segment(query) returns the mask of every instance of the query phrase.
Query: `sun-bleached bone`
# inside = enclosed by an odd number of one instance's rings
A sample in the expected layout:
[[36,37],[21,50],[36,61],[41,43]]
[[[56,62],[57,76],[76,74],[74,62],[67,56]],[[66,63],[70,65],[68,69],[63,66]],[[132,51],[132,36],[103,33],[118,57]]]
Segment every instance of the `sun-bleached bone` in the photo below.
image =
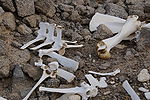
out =
[[100,80],[101,81],[99,81],[90,74],[86,74],[85,76],[91,85],[92,86],[96,87],[96,86],[100,88],[105,88],[109,85],[105,82],[106,80],[106,78],[105,77],[101,77]]
[[107,73],[102,73],[91,71],[89,71],[89,73],[98,75],[105,76],[114,76],[118,74],[119,72],[120,74],[120,69],[119,68],[115,70],[115,71]]
[[[57,36],[55,39],[55,41],[53,45],[52,44],[52,48],[48,49],[41,49],[42,52],[48,53],[53,51],[57,51],[60,53],[58,54],[64,55],[66,47],[67,48],[76,48],[84,46],[82,45],[69,45],[61,40],[62,36],[62,27],[58,25],[56,28]],[[67,40],[66,42],[68,42]],[[36,47],[36,49],[37,49],[37,48]]]
[[39,87],[39,91],[55,92],[60,93],[64,93],[75,94],[79,94],[82,98],[82,100],[86,100],[90,97],[95,97],[97,95],[98,89],[95,87],[91,86],[85,82],[82,82],[81,85],[81,87],[68,88],[64,89],[57,88],[53,88]]
[[79,95],[75,94],[65,94],[60,97],[55,100],[81,100],[81,97]]
[[145,96],[147,100],[150,100],[150,92],[148,92],[144,93]]
[[122,85],[123,87],[131,97],[132,100],[140,100],[140,98],[139,97],[130,85],[127,80],[125,81],[124,81]]
[[127,20],[123,26],[121,31],[119,33],[112,37],[105,39],[101,41],[97,44],[97,50],[99,57],[103,59],[107,59],[111,57],[110,53],[109,52],[110,50],[118,44],[124,39],[129,36],[129,35],[133,33],[141,26],[141,22],[136,20],[139,18],[139,17],[135,15],[131,15],[133,16],[128,16]]
[[44,40],[47,36],[46,31],[49,25],[49,23],[45,22],[40,22],[39,25],[40,29],[38,30],[38,34],[36,38],[33,40],[23,45],[20,49],[24,49],[31,45],[32,44],[41,40]]
[[138,90],[144,92],[149,92],[149,90],[143,87],[139,87]]
[[2,97],[0,97],[0,100],[8,100]]
[[150,28],[150,23],[146,24],[144,24],[143,23],[142,28]]
[[[39,50],[39,57],[41,58],[43,57],[42,56],[46,55],[51,57],[52,58],[58,59],[57,60],[61,65],[70,69],[74,71],[76,71],[78,68],[79,64],[80,63],[76,61],[71,59],[58,54],[54,52],[52,52],[46,53]],[[42,59],[40,60],[42,63]]]
[[97,27],[102,24],[106,25],[113,33],[115,33],[119,32],[122,28],[122,27],[124,24],[126,20],[116,17],[104,14],[96,13],[95,14],[92,18],[89,25],[90,31],[93,31],[97,30]]
[[46,40],[41,44],[35,47],[31,48],[31,50],[35,50],[47,45],[52,44],[55,40],[53,39],[55,39],[54,35],[54,31],[56,26],[56,24],[48,24],[47,31],[48,29],[48,32],[46,36]]

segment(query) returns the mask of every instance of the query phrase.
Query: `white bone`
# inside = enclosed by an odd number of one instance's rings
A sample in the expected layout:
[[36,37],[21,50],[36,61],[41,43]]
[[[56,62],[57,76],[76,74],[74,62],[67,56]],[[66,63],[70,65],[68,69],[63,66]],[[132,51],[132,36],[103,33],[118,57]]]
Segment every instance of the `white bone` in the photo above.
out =
[[57,24],[49,24],[47,28],[48,29],[48,33],[46,37],[46,40],[44,41],[45,42],[35,47],[31,48],[31,50],[36,50],[42,47],[53,43],[54,41],[54,32],[56,25]]
[[105,77],[101,77],[99,83],[98,87],[100,88],[104,88],[108,87],[108,84],[106,82],[106,78]]
[[45,68],[45,66],[40,67],[43,69],[43,73],[40,79],[39,80],[30,91],[23,100],[28,100],[28,99],[32,93],[39,85],[40,84],[47,78],[51,76],[50,75],[46,73],[46,69],[47,70],[49,69]]
[[140,100],[140,98],[139,97],[130,85],[127,80],[125,81],[124,81],[122,85],[123,87],[131,97],[132,100]]
[[150,100],[150,92],[148,92],[144,93],[145,96],[147,100]]
[[146,24],[145,24],[141,27],[146,28],[150,28],[150,23]]
[[99,86],[99,81],[90,74],[86,74],[85,76],[87,80],[88,80],[92,87],[93,86]]
[[120,18],[108,15],[104,14],[96,13],[95,14],[92,18],[89,25],[90,29],[90,31],[94,31],[97,30],[97,27],[102,24],[106,25],[113,33],[116,33],[120,31],[125,22],[125,20]]
[[40,59],[43,55],[51,56],[50,57],[57,59],[58,62],[65,67],[72,69],[74,71],[76,71],[78,68],[79,62],[76,61],[65,57],[58,54],[54,52],[46,53],[43,52],[39,50],[39,55]]
[[138,88],[139,91],[145,92],[149,92],[149,90],[143,87]]
[[90,97],[93,97],[97,95],[98,89],[92,86],[91,86],[85,82],[83,82],[82,84],[81,82],[81,87],[68,88],[64,89],[57,88],[53,88],[39,87],[39,91],[55,92],[60,93],[66,93],[73,94],[77,94],[81,95],[82,99],[82,100],[86,100]]
[[2,97],[0,97],[0,100],[8,100]]
[[118,74],[119,72],[120,74],[120,69],[116,69],[115,71],[108,73],[100,73],[92,71],[89,71],[89,73],[93,74],[102,75],[100,76],[105,76],[109,75],[110,76],[114,76]]
[[71,73],[62,69],[58,68],[57,71],[57,75],[63,78],[69,82],[73,81],[73,80],[75,77],[76,76]]
[[38,36],[33,40],[25,44],[21,47],[21,49],[25,49],[26,48],[32,44],[41,40],[44,40],[45,39],[47,34],[46,35],[46,30],[49,24],[49,23],[44,22],[40,22],[39,26],[40,28],[38,31]]
[[55,100],[81,100],[81,97],[79,95],[71,94],[65,94],[60,97]]
[[[141,22],[136,20],[138,19],[138,16],[134,15],[133,15],[131,16],[129,16],[127,20],[123,26],[121,31],[119,33],[112,37],[105,39],[101,41],[97,44],[98,48],[97,50],[98,52],[99,57],[105,59],[110,58],[110,54],[109,51],[118,44],[124,39],[128,37],[128,36],[136,31],[137,31],[137,29],[141,26]],[[104,49],[101,49],[102,44],[103,45],[106,45],[106,48]],[[105,52],[102,52],[100,51],[104,51],[105,50]],[[106,55],[107,53],[107,57]]]
[[67,48],[74,48],[83,47],[83,45],[67,45],[66,49]]

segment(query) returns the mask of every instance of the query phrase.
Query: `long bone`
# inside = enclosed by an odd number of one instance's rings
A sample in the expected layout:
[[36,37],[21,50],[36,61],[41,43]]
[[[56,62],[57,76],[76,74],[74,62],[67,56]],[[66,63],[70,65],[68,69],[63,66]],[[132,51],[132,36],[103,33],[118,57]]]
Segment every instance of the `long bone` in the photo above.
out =
[[2,97],[0,97],[0,100],[8,100]]
[[56,74],[57,75],[65,79],[69,82],[71,82],[74,78],[75,76],[71,73],[59,68],[59,66],[58,62],[52,62],[47,65],[49,66],[44,65],[46,64],[39,63],[35,63],[36,66],[41,66],[42,70],[43,68],[43,73],[40,79],[39,80],[27,95],[23,100],[27,100],[32,93],[39,85],[40,84],[47,78],[49,77],[54,78],[56,78]]
[[131,34],[135,32],[141,25],[141,23],[142,22],[138,21],[137,22],[138,16],[134,15],[133,16],[129,16],[126,22],[123,26],[121,31],[117,34],[114,36],[110,38],[105,39],[101,41],[97,44],[97,50],[99,57],[103,59],[107,59],[111,57],[110,53],[109,52],[113,47],[120,43],[120,42]]
[[33,40],[25,44],[21,47],[21,49],[25,49],[26,48],[32,44],[41,40],[44,40],[45,39],[47,34],[46,35],[46,30],[49,24],[50,23],[44,22],[40,22],[39,25],[40,29],[38,30],[38,34],[36,38]]
[[102,73],[91,71],[89,71],[89,73],[98,75],[105,76],[114,76],[118,74],[119,72],[120,74],[120,69],[116,69],[115,71],[107,73]]
[[81,87],[68,88],[64,89],[57,88],[53,88],[39,87],[39,91],[41,91],[53,92],[62,93],[75,94],[79,94],[82,98],[82,100],[86,100],[90,97],[95,97],[97,95],[98,89],[95,87],[91,86],[85,82],[82,82],[81,85]]
[[76,61],[69,58],[67,58],[54,52],[45,53],[45,52],[39,50],[39,54],[40,60],[42,63],[42,58],[41,60],[42,56],[46,55],[51,57],[52,58],[58,59],[56,60],[63,66],[73,70],[74,71],[76,71],[78,68],[79,64],[80,63]]
[[43,49],[40,51],[47,53],[54,51],[58,51],[60,53],[58,54],[64,55],[65,51],[65,48],[75,48],[84,46],[82,45],[69,45],[61,40],[62,34],[62,27],[58,25],[56,28],[57,36],[55,39],[55,41],[52,47],[53,48],[47,49]]

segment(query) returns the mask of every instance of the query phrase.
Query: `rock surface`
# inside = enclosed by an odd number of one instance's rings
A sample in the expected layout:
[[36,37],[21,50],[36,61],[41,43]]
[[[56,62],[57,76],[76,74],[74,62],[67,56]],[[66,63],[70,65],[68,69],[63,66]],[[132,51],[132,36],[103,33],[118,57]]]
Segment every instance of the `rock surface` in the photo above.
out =
[[150,79],[150,74],[149,74],[147,69],[142,69],[138,75],[138,81],[142,82],[149,81]]
[[17,11],[16,10],[13,3],[13,0],[0,0],[0,3],[2,6],[3,7],[7,10],[13,12]]

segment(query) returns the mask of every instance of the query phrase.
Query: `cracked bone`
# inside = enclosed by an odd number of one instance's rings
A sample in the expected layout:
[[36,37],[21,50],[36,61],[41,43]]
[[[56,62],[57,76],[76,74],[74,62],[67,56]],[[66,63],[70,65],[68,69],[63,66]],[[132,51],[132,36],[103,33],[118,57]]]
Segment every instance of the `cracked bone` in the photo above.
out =
[[[57,36],[55,39],[55,41],[53,45],[52,44],[52,48],[48,49],[41,49],[41,51],[46,53],[54,51],[58,51],[60,53],[58,54],[64,55],[66,47],[67,48],[76,48],[84,46],[82,45],[69,45],[61,40],[62,36],[62,27],[58,25],[56,28]],[[66,42],[68,42],[67,40]],[[36,47],[35,49],[37,49]]]
[[97,95],[98,89],[95,87],[91,86],[85,82],[82,82],[81,85],[81,87],[67,88],[63,89],[57,88],[53,88],[39,87],[39,91],[56,92],[59,93],[76,94],[79,94],[82,98],[82,100],[86,100],[90,97],[95,97]]
[[65,94],[60,97],[55,100],[81,100],[81,97],[79,95],[75,94]]
[[119,68],[115,70],[115,71],[107,73],[102,73],[91,71],[89,71],[89,73],[98,75],[105,76],[114,76],[118,74],[119,72],[120,74],[120,69]]
[[124,81],[122,85],[123,87],[131,97],[132,100],[140,100],[140,98],[139,97],[130,85],[127,80],[125,81]]
[[2,97],[0,97],[0,100],[8,100]]
[[48,27],[49,23],[45,22],[40,22],[39,25],[40,29],[38,30],[38,34],[36,38],[33,40],[23,45],[20,49],[24,49],[31,45],[32,44],[41,40],[44,40],[45,39],[47,34],[46,35],[46,30]]
[[128,16],[128,17],[120,32],[114,36],[103,40],[101,41],[97,44],[97,48],[98,56],[103,59],[107,59],[111,57],[110,53],[109,52],[110,50],[118,44],[124,39],[130,35],[131,34],[138,30],[139,26],[140,28],[141,22],[136,20],[139,18],[139,17],[135,15],[131,15],[133,16]]
[[46,53],[39,50],[39,56],[42,61],[41,57],[42,59],[42,56],[46,55],[51,57],[52,58],[58,59],[57,60],[61,65],[70,69],[74,71],[76,71],[78,68],[79,64],[80,63],[76,61],[69,58],[67,58],[54,52],[52,52]]
[[90,74],[86,74],[85,76],[91,85],[92,86],[98,86],[100,88],[105,88],[109,85],[105,82],[106,78],[105,77],[101,77],[100,80],[101,81],[99,81]]

